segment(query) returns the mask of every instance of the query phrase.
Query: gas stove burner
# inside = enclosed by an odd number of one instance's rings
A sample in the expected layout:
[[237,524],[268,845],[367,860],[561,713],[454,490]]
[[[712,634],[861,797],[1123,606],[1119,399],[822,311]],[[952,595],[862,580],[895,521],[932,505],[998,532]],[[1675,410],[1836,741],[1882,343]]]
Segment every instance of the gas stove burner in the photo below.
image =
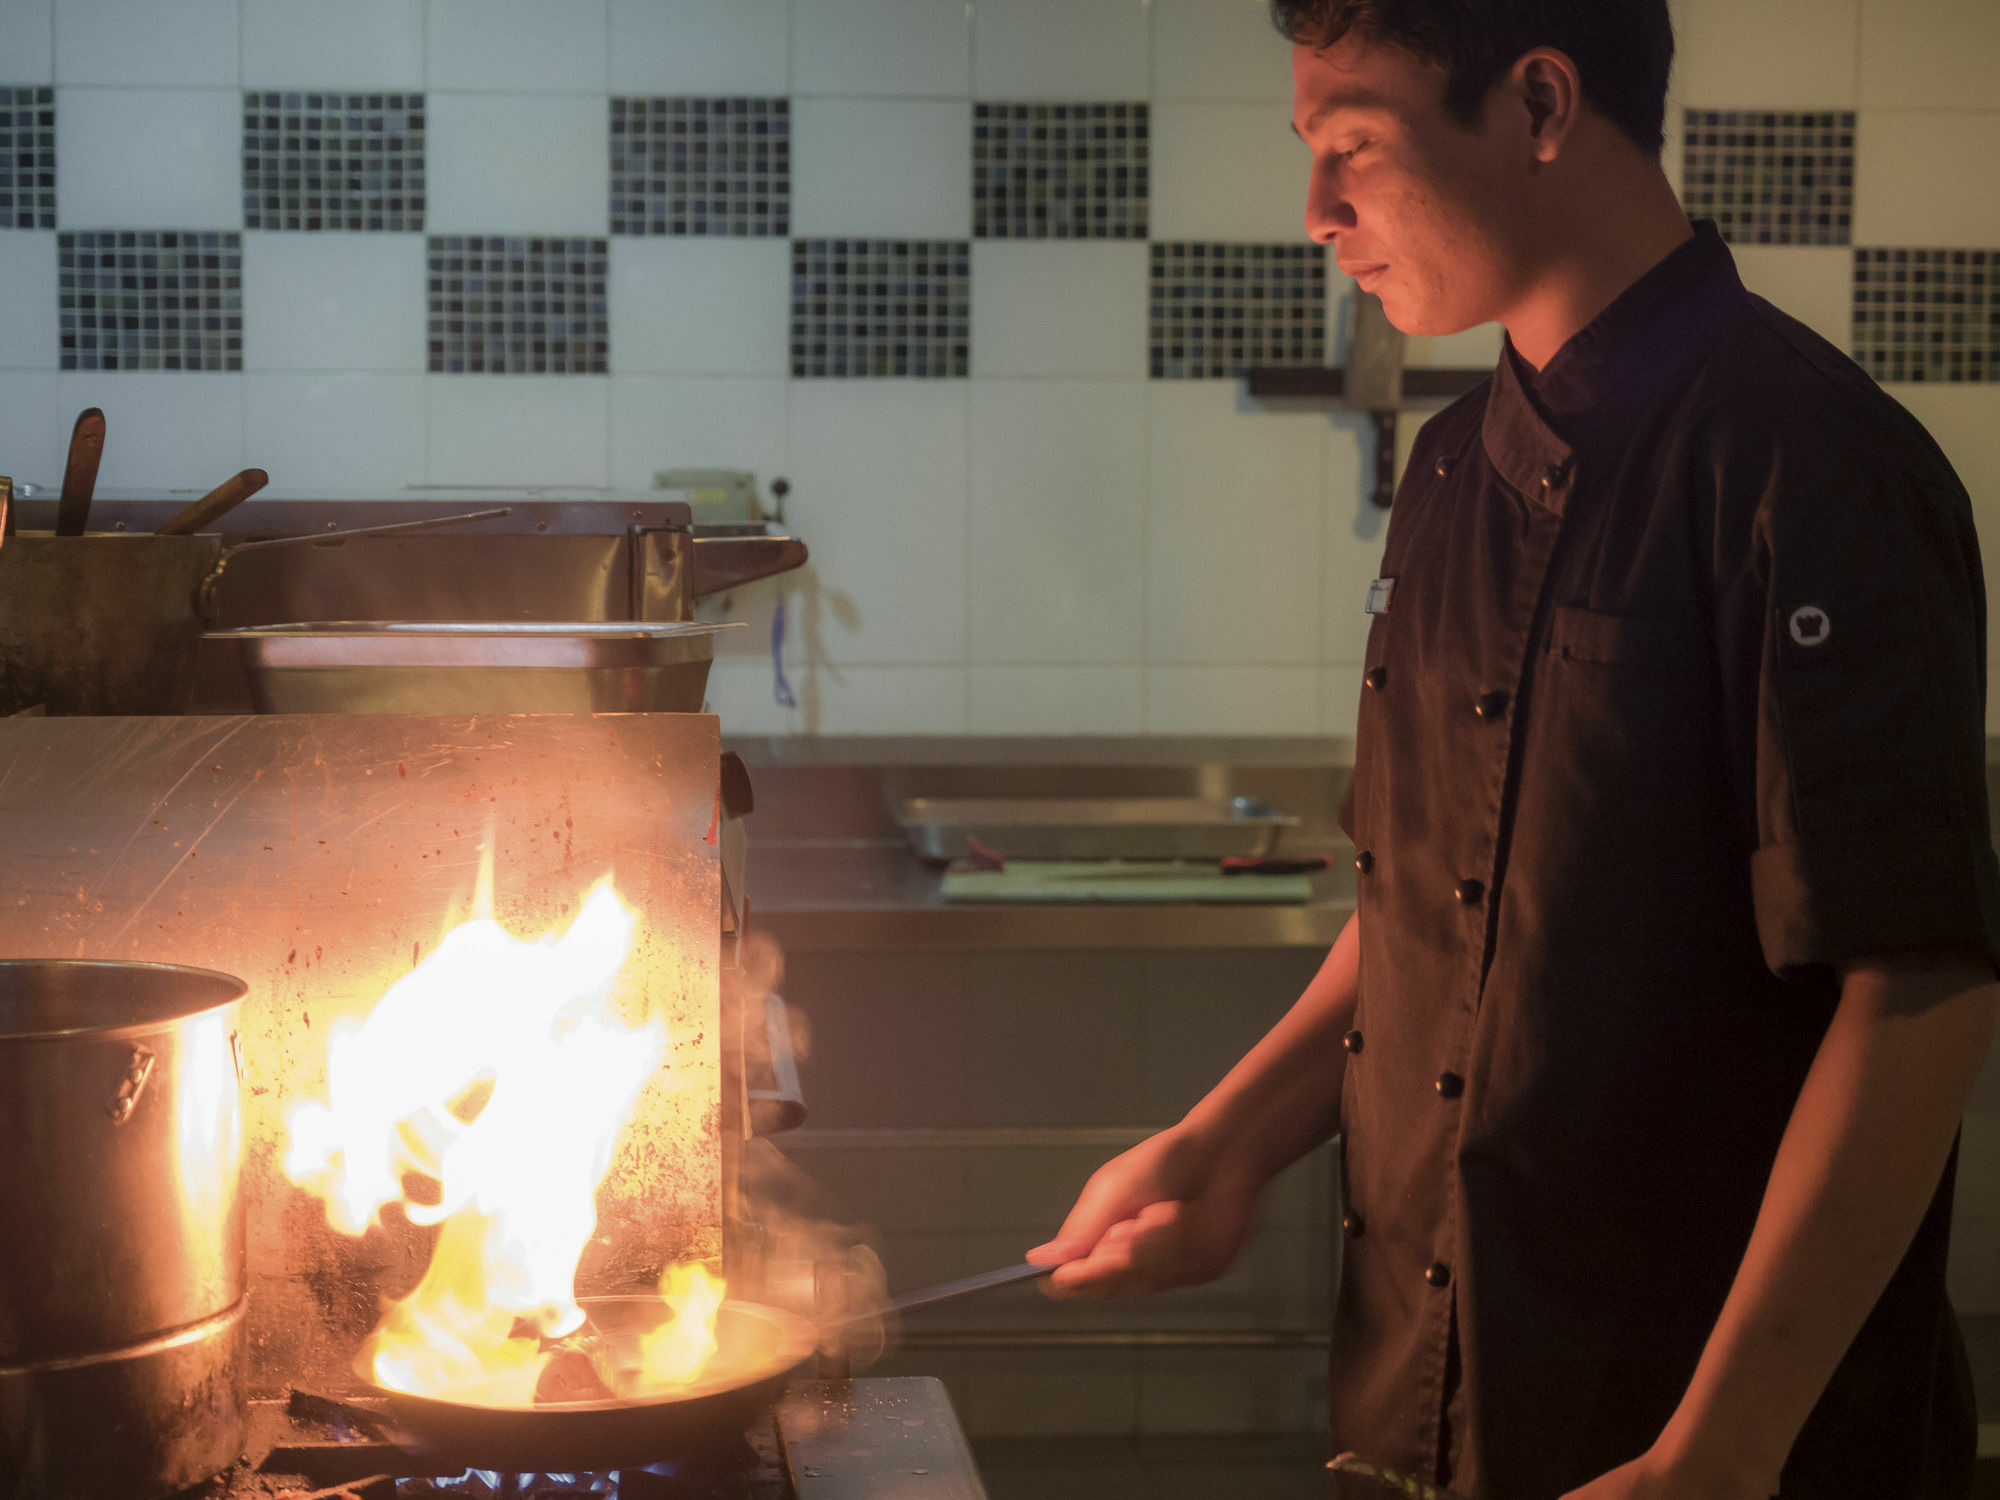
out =
[[710,1452],[641,1468],[602,1473],[507,1474],[475,1469],[458,1476],[398,1480],[394,1493],[397,1500],[437,1496],[470,1497],[474,1500],[663,1500],[733,1500],[747,1496],[790,1496],[773,1440],[765,1444],[770,1451],[762,1453],[746,1435]]

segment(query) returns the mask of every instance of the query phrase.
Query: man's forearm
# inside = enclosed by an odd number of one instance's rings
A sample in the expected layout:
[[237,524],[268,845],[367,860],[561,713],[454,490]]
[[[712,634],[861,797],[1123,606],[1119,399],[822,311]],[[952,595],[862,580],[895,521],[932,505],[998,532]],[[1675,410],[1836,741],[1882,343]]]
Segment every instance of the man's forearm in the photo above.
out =
[[1339,1039],[1352,1025],[1358,985],[1359,912],[1347,922],[1315,977],[1287,1013],[1188,1114],[1181,1127],[1245,1171],[1267,1179],[1338,1130],[1344,1058]]
[[1744,1259],[1687,1393],[1654,1452],[1663,1465],[1717,1485],[1711,1494],[1775,1494],[1783,1462],[1824,1387],[1909,1247],[1940,1179],[1970,1089],[1989,1044],[1999,991],[1976,959],[1942,959],[1855,967],[1845,979],[1841,1001],[1791,1116]]

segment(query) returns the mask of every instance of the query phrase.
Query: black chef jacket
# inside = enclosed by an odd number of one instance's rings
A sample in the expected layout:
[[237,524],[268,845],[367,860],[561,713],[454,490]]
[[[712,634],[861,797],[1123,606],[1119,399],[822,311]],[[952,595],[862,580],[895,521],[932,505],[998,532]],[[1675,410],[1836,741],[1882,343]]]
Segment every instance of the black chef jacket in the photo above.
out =
[[[1984,594],[1968,497],[1932,439],[1843,354],[1743,288],[1720,236],[1707,224],[1563,348],[1538,376],[1507,349],[1492,379],[1426,424],[1392,512],[1365,666],[1349,830],[1359,851],[1360,981],[1342,1107],[1347,1240],[1331,1345],[1333,1443],[1489,1500],[1548,1500],[1647,1450],[1680,1400],[1745,1249],[1784,1127],[1838,999],[1837,964],[1863,956],[1968,945],[2000,953],[1984,776]],[[1785,1497],[1959,1497],[1969,1488],[1975,1429],[1965,1357],[1944,1289],[1950,1170],[1913,1246],[1801,1435],[1785,1475]]]

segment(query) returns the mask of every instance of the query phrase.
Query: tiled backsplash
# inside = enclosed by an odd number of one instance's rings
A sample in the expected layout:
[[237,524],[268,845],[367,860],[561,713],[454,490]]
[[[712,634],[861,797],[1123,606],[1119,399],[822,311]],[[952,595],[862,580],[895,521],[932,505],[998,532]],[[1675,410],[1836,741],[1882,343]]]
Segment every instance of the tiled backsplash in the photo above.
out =
[[[1351,287],[1302,234],[1305,152],[1288,130],[1289,56],[1253,0],[0,0],[0,471],[49,482],[76,409],[107,407],[106,486],[202,487],[251,462],[291,493],[500,481],[643,488],[666,467],[740,466],[793,482],[787,517],[816,549],[812,572],[743,591],[724,605],[757,623],[714,674],[716,702],[740,730],[1344,733],[1353,722],[1364,590],[1381,549],[1365,418],[1249,402],[1234,376],[1249,364],[1339,360]],[[1751,284],[1854,353],[1934,428],[1988,512],[2000,514],[1991,267],[2000,239],[2000,11],[1987,0],[1675,0],[1681,35],[1666,163],[1693,209],[1722,219]],[[789,595],[796,709],[778,705],[760,646],[776,598]],[[1498,347],[1493,330],[1411,345],[1413,363],[1484,363]]]

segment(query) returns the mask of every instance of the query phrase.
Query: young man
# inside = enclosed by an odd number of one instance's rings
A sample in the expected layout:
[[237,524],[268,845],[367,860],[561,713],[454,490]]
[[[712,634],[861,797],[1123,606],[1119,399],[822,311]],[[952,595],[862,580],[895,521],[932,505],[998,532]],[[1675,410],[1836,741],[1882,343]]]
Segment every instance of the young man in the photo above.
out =
[[1343,1141],[1347,1241],[1332,1340],[1331,1431],[1336,1446],[1491,1500],[1803,1500],[1964,1497],[1974,1436],[1968,1371],[1943,1288],[1955,1131],[1994,1025],[2000,898],[1984,793],[1984,599],[1968,499],[1936,445],[1843,354],[1744,289],[1713,226],[1689,226],[1657,161],[1673,37],[1664,0],[1274,0],[1295,52],[1294,125],[1314,151],[1307,225],[1406,332],[1438,335],[1498,319],[1509,339],[1492,379],[1425,426],[1392,514],[1368,647],[1350,825],[1358,851],[1358,912],[1293,1010],[1183,1122],[1100,1169],[1042,1259],[1058,1295],[1112,1295],[1209,1279],[1233,1259],[1271,1175],[1338,1129]]

